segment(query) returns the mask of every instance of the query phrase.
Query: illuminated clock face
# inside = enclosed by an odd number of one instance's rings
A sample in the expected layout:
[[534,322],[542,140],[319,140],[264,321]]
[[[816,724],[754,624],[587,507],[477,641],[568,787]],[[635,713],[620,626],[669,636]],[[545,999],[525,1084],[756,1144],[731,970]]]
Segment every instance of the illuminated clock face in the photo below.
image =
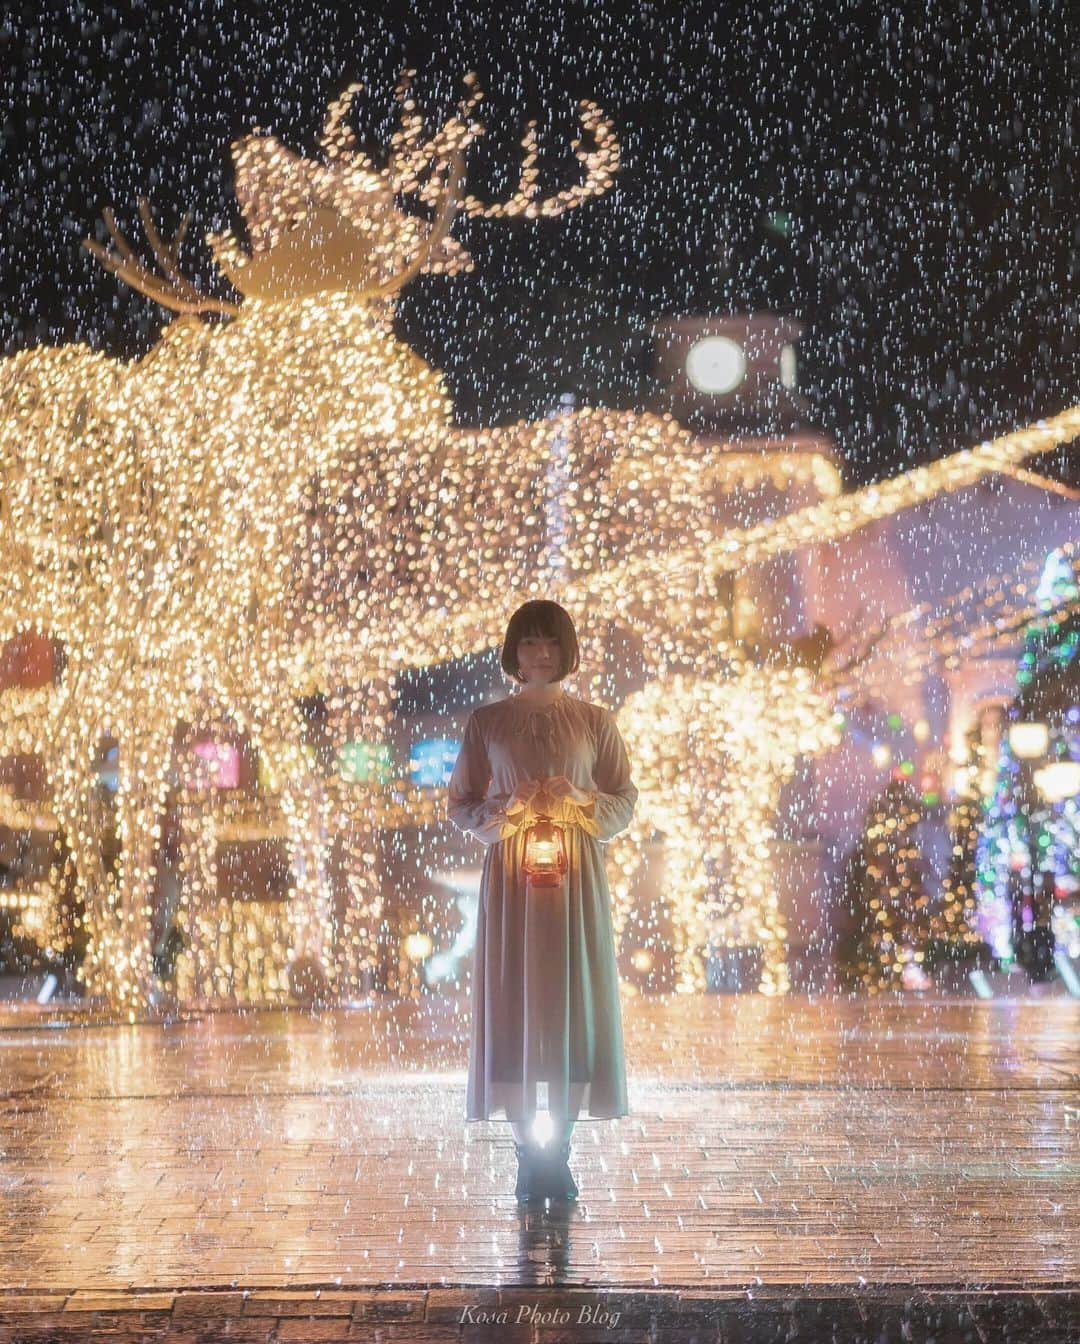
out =
[[746,359],[742,347],[731,339],[721,336],[704,337],[693,344],[687,355],[686,362],[687,377],[698,391],[713,395],[719,395],[733,391],[742,381],[746,372]]

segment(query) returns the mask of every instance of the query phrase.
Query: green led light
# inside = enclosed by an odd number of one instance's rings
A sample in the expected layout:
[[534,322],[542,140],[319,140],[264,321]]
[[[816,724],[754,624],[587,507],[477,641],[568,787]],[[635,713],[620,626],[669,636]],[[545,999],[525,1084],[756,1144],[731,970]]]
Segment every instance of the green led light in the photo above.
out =
[[390,780],[392,762],[391,751],[387,744],[354,741],[345,743],[338,756],[339,773],[343,779],[356,783],[372,783],[385,784]]
[[789,213],[782,211],[774,211],[765,216],[765,226],[772,231],[786,238],[790,236],[792,227],[792,217]]

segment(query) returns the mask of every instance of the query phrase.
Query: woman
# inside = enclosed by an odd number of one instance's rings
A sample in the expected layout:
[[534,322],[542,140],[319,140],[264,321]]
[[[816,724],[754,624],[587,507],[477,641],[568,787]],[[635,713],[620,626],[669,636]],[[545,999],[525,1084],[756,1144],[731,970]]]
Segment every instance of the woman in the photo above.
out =
[[[512,1123],[519,1165],[516,1194],[520,1200],[575,1197],[578,1191],[568,1166],[571,1131],[577,1118],[614,1118],[628,1114],[618,982],[603,845],[630,823],[638,795],[623,742],[611,711],[566,693],[560,682],[579,667],[578,640],[569,614],[554,601],[529,601],[510,618],[502,650],[502,668],[521,687],[506,698],[471,711],[449,787],[448,812],[454,824],[488,844],[482,871],[472,989],[472,1038],[467,1093],[466,1120],[489,1120],[501,1113]],[[562,887],[527,890],[523,863],[526,831],[540,813],[562,825],[569,867]],[[530,1131],[538,1109],[537,1085],[546,1081],[552,1129],[550,1146],[535,1142]]]

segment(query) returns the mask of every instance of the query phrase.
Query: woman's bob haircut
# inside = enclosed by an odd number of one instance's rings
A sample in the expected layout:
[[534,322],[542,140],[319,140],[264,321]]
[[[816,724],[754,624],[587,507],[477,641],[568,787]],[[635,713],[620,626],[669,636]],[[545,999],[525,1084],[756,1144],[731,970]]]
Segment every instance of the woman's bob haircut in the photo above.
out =
[[560,681],[578,669],[580,660],[578,640],[571,617],[562,606],[550,600],[531,600],[518,607],[509,620],[501,655],[502,669],[514,680],[525,683],[518,664],[518,645],[523,636],[534,635],[558,639],[560,647],[560,662],[558,674],[553,680]]

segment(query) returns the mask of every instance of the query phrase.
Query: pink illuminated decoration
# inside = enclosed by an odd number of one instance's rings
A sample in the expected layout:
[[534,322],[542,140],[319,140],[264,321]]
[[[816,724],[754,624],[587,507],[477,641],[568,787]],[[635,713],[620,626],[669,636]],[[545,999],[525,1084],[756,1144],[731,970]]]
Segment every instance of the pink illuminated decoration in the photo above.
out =
[[192,790],[203,790],[215,788],[229,789],[240,787],[240,757],[238,749],[230,744],[203,741],[194,744],[193,751],[197,764],[185,780],[185,787]]

